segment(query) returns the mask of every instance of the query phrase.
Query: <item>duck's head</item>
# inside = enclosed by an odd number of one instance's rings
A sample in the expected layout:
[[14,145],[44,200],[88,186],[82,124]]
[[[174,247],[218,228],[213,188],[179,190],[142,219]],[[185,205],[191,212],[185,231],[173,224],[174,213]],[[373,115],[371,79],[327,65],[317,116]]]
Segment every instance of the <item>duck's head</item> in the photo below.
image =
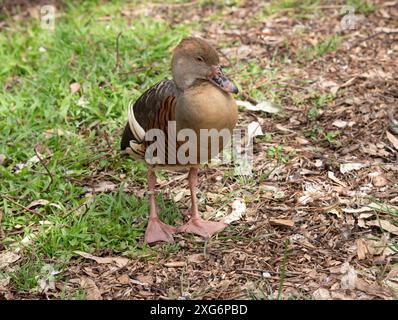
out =
[[172,61],[172,68],[173,78],[178,87],[182,90],[184,90],[190,87],[198,80],[204,81],[209,81],[224,91],[231,93],[237,93],[238,91],[236,85],[223,74],[219,61],[219,57],[216,51],[209,43],[202,39],[197,37],[190,37],[182,40],[178,46],[174,50]]

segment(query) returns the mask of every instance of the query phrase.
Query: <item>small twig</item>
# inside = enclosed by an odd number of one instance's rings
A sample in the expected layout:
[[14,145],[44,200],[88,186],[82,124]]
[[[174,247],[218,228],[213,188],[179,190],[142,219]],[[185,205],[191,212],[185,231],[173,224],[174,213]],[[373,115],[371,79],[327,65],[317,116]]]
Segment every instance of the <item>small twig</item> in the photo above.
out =
[[122,34],[122,32],[119,32],[116,38],[116,62],[113,72],[115,72],[120,66],[120,61],[119,44],[119,39]]
[[377,37],[382,34],[394,34],[398,33],[398,32],[393,31],[391,32],[387,32],[382,30],[363,39],[361,39],[352,45],[349,49],[350,50],[358,46],[364,42],[365,42],[376,37]]
[[11,198],[5,195],[6,194],[1,194],[1,196],[9,201],[15,205],[31,213],[36,215],[38,213],[22,205],[15,201]]
[[258,101],[257,101],[245,92],[242,92],[242,96],[248,101],[251,103],[255,104],[256,106],[258,103]]
[[46,188],[42,191],[45,192],[49,189],[49,188],[53,182],[53,176],[51,172],[49,170],[43,159],[40,156],[36,148],[37,148],[37,145],[34,149],[34,151],[40,162],[43,166],[48,174],[50,178],[50,181]]

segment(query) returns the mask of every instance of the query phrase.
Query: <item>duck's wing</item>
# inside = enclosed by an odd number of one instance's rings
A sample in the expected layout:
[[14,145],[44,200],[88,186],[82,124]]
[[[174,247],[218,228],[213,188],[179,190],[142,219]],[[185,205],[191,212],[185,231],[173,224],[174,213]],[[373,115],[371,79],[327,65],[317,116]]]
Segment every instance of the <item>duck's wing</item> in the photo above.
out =
[[178,90],[173,80],[163,80],[152,87],[139,97],[134,104],[130,103],[128,110],[128,120],[123,133],[121,143],[121,149],[127,153],[132,155],[134,159],[143,159],[148,145],[145,140],[145,133],[152,129],[159,129],[164,132],[167,140],[167,135],[168,121],[175,121],[175,107]]

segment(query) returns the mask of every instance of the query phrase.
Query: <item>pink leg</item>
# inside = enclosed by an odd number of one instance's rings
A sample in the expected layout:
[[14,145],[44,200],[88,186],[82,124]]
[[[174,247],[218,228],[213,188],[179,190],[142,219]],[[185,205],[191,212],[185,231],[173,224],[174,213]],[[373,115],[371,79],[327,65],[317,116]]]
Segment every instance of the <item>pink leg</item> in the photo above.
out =
[[176,231],[176,228],[168,225],[160,221],[158,217],[157,212],[155,196],[154,188],[156,184],[156,177],[154,172],[152,169],[148,169],[148,189],[150,196],[149,200],[150,202],[150,212],[149,219],[147,227],[145,234],[145,241],[149,244],[153,244],[157,242],[163,241],[168,242],[174,242],[173,235]]
[[191,200],[192,204],[191,209],[191,219],[184,225],[176,229],[179,232],[184,232],[193,233],[201,236],[205,238],[209,238],[214,234],[224,229],[227,225],[221,222],[207,221],[201,219],[198,209],[196,194],[198,168],[191,168],[188,176],[189,184],[191,195]]

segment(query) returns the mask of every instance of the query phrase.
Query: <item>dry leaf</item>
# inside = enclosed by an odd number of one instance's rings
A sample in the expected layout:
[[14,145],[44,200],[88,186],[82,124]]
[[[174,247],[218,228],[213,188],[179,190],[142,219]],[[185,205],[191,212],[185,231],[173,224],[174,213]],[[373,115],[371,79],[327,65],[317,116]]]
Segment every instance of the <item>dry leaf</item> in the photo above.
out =
[[248,140],[249,140],[257,136],[261,136],[264,135],[264,134],[261,127],[260,123],[256,121],[254,121],[250,123],[247,128],[248,128]]
[[188,262],[195,263],[202,263],[206,260],[205,259],[203,254],[194,254],[187,257]]
[[295,133],[296,135],[296,131],[289,129],[285,127],[280,124],[276,124],[275,127],[277,129],[284,132]]
[[136,277],[136,281],[137,280],[143,284],[141,285],[149,285],[153,284],[153,280],[154,280],[152,276],[148,275],[140,275]]
[[86,298],[88,299],[86,300],[102,300],[101,292],[100,291],[97,286],[93,280],[87,277],[84,277],[81,281],[80,286],[84,289],[87,294]]
[[80,90],[81,86],[79,83],[75,82],[71,84],[70,85],[70,89],[72,94],[73,94]]
[[336,183],[337,183],[344,187],[347,187],[345,183],[341,181],[337,178],[335,176],[333,172],[332,171],[328,171],[328,175],[327,173],[329,179],[330,179]]
[[55,275],[59,274],[61,272],[60,271],[53,269],[55,268],[51,265],[48,264],[43,266],[40,273],[42,273],[38,276],[36,276],[37,282],[38,280],[38,285],[42,292],[46,292],[50,290],[54,291],[56,289],[55,284]]
[[10,251],[4,251],[0,253],[0,270],[15,262],[21,258],[20,255]]
[[128,274],[124,274],[118,277],[119,284],[120,283],[126,285],[130,283],[131,281],[130,276],[129,278]]
[[386,277],[386,279],[392,279],[397,278],[398,281],[398,265],[393,265],[392,267],[391,265],[391,269],[390,271]]
[[326,89],[330,89],[330,92],[334,95],[336,94],[340,87],[339,86],[336,82],[329,80],[325,80],[321,79],[320,83],[319,83],[321,88]]
[[357,274],[354,268],[347,262],[345,262],[341,267],[340,271],[343,275],[341,279],[340,285],[342,289],[355,289],[357,280]]
[[312,295],[315,300],[331,300],[332,298],[328,290],[324,288],[320,288],[316,290],[315,290]]
[[372,179],[372,184],[376,187],[383,187],[387,185],[388,185],[388,180],[384,177],[385,176],[380,174],[376,176]]
[[398,235],[398,227],[394,225],[390,222],[386,220],[371,220],[373,221],[368,221],[367,220],[366,225],[371,226],[376,226],[382,228],[383,230],[393,234]]
[[110,192],[116,189],[117,185],[109,181],[101,181],[96,185],[92,187],[88,188],[89,192],[96,193],[106,192]]
[[173,268],[185,267],[186,265],[187,264],[183,261],[173,261],[175,262],[170,262],[164,263],[164,266],[168,267]]
[[2,154],[0,154],[0,166],[4,164],[6,159],[6,156]]
[[232,203],[232,212],[223,219],[223,221],[224,223],[229,224],[235,221],[236,221],[240,220],[245,213],[246,209],[246,205],[242,200],[238,199]]
[[340,120],[336,120],[331,124],[334,126],[340,128],[344,128],[346,127],[348,123],[347,121]]
[[74,135],[73,133],[59,128],[55,128],[57,129],[49,129],[44,131],[43,133],[45,138],[50,138],[54,136],[70,136]]
[[174,202],[178,202],[182,200],[184,198],[190,194],[190,193],[189,189],[183,188],[185,189],[180,190],[174,197],[174,199],[173,197]]
[[307,139],[300,137],[295,137],[295,139],[299,144],[304,145],[309,144],[309,141]]
[[30,203],[27,207],[29,209],[39,206],[44,206],[50,203],[50,201],[43,199],[38,199],[40,200],[36,200]]
[[62,209],[63,208],[59,205],[54,203],[49,203],[51,202],[45,199],[39,199],[30,203],[27,207],[29,209],[31,209],[35,207],[49,205],[58,208],[58,209]]
[[343,212],[348,213],[356,213],[371,212],[372,210],[372,208],[370,208],[367,206],[363,207],[357,209],[347,208],[342,208]]
[[354,170],[358,170],[366,166],[365,164],[361,163],[346,163],[344,164],[340,164],[340,172],[343,174]]
[[9,285],[10,281],[10,276],[8,276],[0,278],[0,292],[2,291],[6,291],[7,289],[6,287]]
[[398,138],[394,135],[387,131],[386,134],[388,139],[392,144],[397,151],[398,149]]
[[258,104],[255,106],[250,103],[251,102],[243,101],[238,101],[240,100],[236,101],[237,105],[242,107],[248,110],[253,111],[260,111],[273,114],[277,113],[280,111],[279,108],[275,107],[271,102],[267,101],[263,101]]
[[269,221],[270,224],[273,225],[283,226],[292,227],[294,226],[294,221],[289,219],[277,219],[271,218]]
[[130,260],[126,258],[122,257],[99,257],[91,255],[91,254],[79,251],[75,251],[75,253],[87,259],[90,259],[95,261],[100,264],[107,264],[114,263],[120,268],[126,266],[129,262]]
[[376,284],[370,284],[359,278],[356,282],[356,289],[364,292],[370,295],[376,296],[384,299],[390,297],[391,297],[391,295],[389,291]]
[[365,244],[370,255],[374,256],[381,255],[386,248],[387,247],[388,239],[385,235],[381,235],[383,236],[378,240],[370,239],[364,239]]
[[13,170],[16,174],[20,173],[23,168],[28,167],[29,167],[34,164],[40,162],[40,160],[36,155],[28,159],[26,163],[17,163],[13,169]]
[[362,239],[357,239],[356,243],[357,247],[357,255],[359,260],[361,260],[365,259],[368,252],[366,244],[364,240]]

